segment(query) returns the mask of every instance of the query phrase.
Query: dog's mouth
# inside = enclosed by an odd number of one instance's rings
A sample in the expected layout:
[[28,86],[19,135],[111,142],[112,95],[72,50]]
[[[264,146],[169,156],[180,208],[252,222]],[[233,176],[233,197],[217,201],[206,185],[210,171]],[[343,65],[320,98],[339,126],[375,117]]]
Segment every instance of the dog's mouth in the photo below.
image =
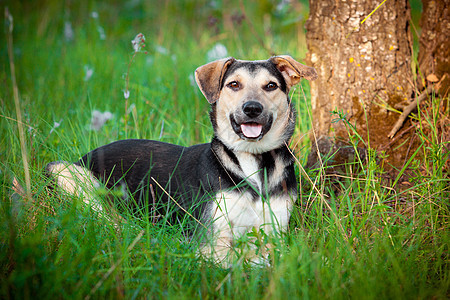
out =
[[263,120],[257,121],[244,122],[240,122],[235,118],[233,114],[231,114],[230,119],[232,127],[236,134],[241,138],[245,140],[256,141],[260,140],[270,129],[272,124],[272,117],[269,117],[267,121]]
[[254,138],[258,138],[262,133],[262,125],[257,123],[243,123],[245,124],[241,124],[240,127],[242,133],[246,138],[250,138],[250,139]]

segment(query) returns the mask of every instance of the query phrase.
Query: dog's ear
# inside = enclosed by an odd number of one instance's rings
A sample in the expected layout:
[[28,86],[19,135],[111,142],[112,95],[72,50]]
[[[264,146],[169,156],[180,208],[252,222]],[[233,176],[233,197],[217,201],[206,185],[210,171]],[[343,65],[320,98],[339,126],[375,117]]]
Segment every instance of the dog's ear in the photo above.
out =
[[227,58],[218,60],[199,67],[195,70],[195,78],[198,85],[201,91],[208,101],[211,104],[217,101],[219,97],[223,78],[224,75],[229,66],[236,60],[232,58]]
[[306,66],[300,63],[295,60],[290,56],[286,55],[279,56],[274,56],[268,60],[275,64],[276,68],[281,72],[289,88],[295,85],[299,82],[301,78],[305,78],[309,80],[313,80],[317,79],[317,74],[316,70],[312,67]]

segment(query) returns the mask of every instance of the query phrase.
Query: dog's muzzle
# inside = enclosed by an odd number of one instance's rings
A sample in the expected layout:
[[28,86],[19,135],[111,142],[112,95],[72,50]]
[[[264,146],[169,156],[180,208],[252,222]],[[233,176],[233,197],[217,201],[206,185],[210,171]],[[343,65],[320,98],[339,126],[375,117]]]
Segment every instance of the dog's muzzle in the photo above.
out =
[[264,112],[264,108],[262,104],[256,101],[248,101],[243,104],[240,110],[235,113],[230,115],[230,120],[232,127],[236,134],[240,136],[243,140],[257,141],[261,139],[270,129],[272,125],[273,119],[272,115]]

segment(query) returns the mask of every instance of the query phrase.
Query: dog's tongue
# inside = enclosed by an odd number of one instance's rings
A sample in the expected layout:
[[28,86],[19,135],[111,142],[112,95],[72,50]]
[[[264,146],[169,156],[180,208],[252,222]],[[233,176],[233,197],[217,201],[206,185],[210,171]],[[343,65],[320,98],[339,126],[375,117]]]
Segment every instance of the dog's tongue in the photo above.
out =
[[262,130],[262,125],[254,123],[243,123],[245,124],[241,124],[241,130],[245,137],[250,138],[255,138],[259,136],[261,134]]

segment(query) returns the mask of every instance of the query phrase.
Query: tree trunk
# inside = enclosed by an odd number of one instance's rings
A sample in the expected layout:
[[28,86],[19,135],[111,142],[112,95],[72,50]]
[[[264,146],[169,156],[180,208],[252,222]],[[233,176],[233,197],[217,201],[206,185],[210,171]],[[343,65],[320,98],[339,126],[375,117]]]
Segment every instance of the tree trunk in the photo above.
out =
[[[345,1],[336,1],[328,0],[316,1],[310,0],[310,15],[306,24],[308,53],[307,59],[317,70],[320,79],[311,82],[311,93],[313,128],[313,146],[316,139],[320,140],[319,151],[323,154],[341,144],[349,141],[349,130],[343,121],[333,122],[336,117],[331,111],[342,111],[349,123],[356,126],[357,131],[364,141],[358,147],[382,150],[388,155],[387,162],[399,168],[405,161],[410,143],[403,141],[407,135],[391,144],[387,136],[400,114],[389,109],[411,98],[412,89],[410,16],[410,8],[407,0],[388,0],[378,8],[380,0],[359,1],[355,0]],[[313,150],[308,162],[309,167],[318,158]],[[344,162],[354,156],[344,151],[341,158]]]
[[442,97],[448,96],[450,81],[450,17],[449,12],[450,0],[435,1],[431,0],[422,0],[423,8],[423,12],[420,23],[422,29],[419,44],[418,64],[419,66],[418,87],[421,91],[425,86],[431,82],[441,81],[439,92]]

